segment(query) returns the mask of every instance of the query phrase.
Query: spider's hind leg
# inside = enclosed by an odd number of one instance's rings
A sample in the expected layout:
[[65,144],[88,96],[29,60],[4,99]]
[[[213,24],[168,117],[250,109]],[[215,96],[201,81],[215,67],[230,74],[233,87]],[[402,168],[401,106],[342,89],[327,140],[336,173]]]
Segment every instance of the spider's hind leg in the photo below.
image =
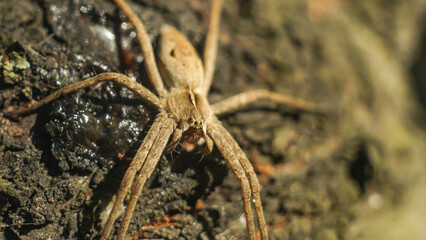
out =
[[220,17],[222,9],[223,0],[212,0],[211,3],[212,4],[211,9],[210,21],[209,28],[205,44],[205,47],[203,55],[204,71],[204,77],[201,88],[201,91],[204,96],[207,96],[209,90],[211,85],[214,73],[216,60],[217,56],[218,47],[219,29]]
[[136,31],[136,35],[144,57],[144,64],[150,81],[155,90],[160,97],[166,97],[168,94],[168,90],[164,86],[164,84],[162,80],[156,63],[155,56],[151,42],[143,24],[141,20],[127,3],[123,0],[114,0],[116,4],[123,12],[130,21],[134,27]]

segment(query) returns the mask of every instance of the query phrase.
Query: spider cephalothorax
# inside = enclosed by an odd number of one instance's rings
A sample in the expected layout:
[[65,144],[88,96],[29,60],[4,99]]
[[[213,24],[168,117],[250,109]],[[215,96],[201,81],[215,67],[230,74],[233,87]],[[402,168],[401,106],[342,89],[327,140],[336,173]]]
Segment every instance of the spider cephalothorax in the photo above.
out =
[[172,142],[167,149],[168,150],[176,147],[177,141],[200,145],[200,140],[204,140],[202,150],[203,154],[208,154],[213,149],[213,141],[207,136],[206,123],[210,120],[212,112],[210,107],[205,97],[198,93],[194,93],[191,89],[173,89],[167,99],[167,110],[176,122],[177,124],[177,129],[175,129]]

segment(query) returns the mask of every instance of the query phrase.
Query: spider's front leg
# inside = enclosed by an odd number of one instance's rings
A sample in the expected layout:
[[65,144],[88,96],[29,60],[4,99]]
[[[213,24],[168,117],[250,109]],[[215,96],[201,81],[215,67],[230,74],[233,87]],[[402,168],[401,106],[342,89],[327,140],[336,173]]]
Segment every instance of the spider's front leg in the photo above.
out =
[[146,137],[144,139],[135,156],[125,174],[121,183],[119,191],[107,221],[102,231],[100,239],[103,240],[107,239],[110,234],[113,225],[116,219],[121,206],[137,172],[139,174],[133,186],[131,196],[126,209],[124,217],[121,224],[117,239],[124,239],[127,228],[134,210],[135,205],[146,180],[151,174],[161,156],[167,142],[175,127],[175,121],[160,113],[154,122]]
[[175,123],[173,119],[167,118],[164,122],[161,130],[156,138],[154,143],[147,157],[145,162],[139,172],[132,189],[130,198],[128,203],[126,209],[117,237],[118,240],[124,239],[129,224],[136,204],[139,196],[140,195],[146,181],[151,175],[161,156],[165,148],[170,136],[175,128]]
[[62,96],[93,85],[99,82],[112,81],[131,90],[135,95],[139,97],[144,101],[158,109],[162,106],[159,98],[154,94],[140,84],[125,75],[118,73],[102,73],[98,75],[90,78],[64,87],[59,89],[45,98],[25,109],[16,111],[6,112],[3,116],[9,117],[16,116],[20,116],[29,114],[35,111],[41,107],[49,103]]
[[294,98],[290,96],[273,92],[263,89],[257,89],[237,94],[212,105],[212,109],[215,115],[219,115],[235,111],[241,109],[250,104],[262,99],[267,100],[301,110],[312,112],[322,112],[325,110],[320,107],[306,101],[299,99]]
[[256,238],[251,202],[252,197],[258,222],[261,233],[261,240],[267,240],[268,236],[259,191],[260,186],[257,177],[251,164],[237,143],[226,129],[222,125],[217,119],[213,122],[209,122],[207,126],[207,132],[211,137],[224,158],[227,162],[229,167],[233,171],[237,178],[241,183],[241,188],[245,215],[247,223],[247,227],[250,239],[253,240]]

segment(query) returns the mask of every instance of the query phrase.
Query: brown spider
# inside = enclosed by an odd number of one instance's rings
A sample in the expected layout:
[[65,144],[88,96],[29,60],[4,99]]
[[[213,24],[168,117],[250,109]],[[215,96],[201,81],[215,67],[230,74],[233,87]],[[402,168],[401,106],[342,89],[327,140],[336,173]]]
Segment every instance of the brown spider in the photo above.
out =
[[204,154],[211,153],[214,143],[240,182],[245,216],[248,232],[250,239],[256,238],[252,207],[253,203],[260,232],[261,239],[268,239],[268,235],[259,192],[259,182],[250,162],[230,133],[226,130],[216,116],[228,112],[236,110],[260,99],[265,99],[310,111],[317,109],[314,105],[291,97],[263,90],[248,91],[229,98],[217,103],[210,105],[207,98],[213,76],[218,45],[219,24],[222,5],[222,0],[212,0],[211,17],[203,56],[204,66],[195,49],[183,35],[171,26],[164,26],[161,30],[160,47],[157,60],[157,66],[152,46],[147,34],[141,21],[124,0],[115,0],[115,2],[128,18],[135,28],[138,40],[145,58],[144,62],[149,79],[156,93],[151,92],[140,84],[120,73],[104,73],[77,83],[62,88],[35,104],[24,110],[11,112],[4,114],[10,116],[30,113],[61,96],[92,85],[99,82],[112,81],[129,89],[143,100],[157,109],[158,114],[151,128],[143,141],[122,180],[119,191],[107,221],[101,233],[100,239],[107,239],[111,231],[125,197],[131,187],[131,193],[118,234],[117,239],[124,239],[135,205],[147,179],[152,173],[163,152],[173,149],[181,142],[186,142],[196,144],[204,140],[203,149]]

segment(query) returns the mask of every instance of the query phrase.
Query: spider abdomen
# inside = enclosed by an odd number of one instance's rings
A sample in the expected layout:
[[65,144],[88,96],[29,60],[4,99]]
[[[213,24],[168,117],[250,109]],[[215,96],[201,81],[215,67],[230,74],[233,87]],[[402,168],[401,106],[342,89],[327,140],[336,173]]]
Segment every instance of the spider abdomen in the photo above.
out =
[[171,88],[190,89],[195,90],[200,87],[203,77],[204,72],[202,63],[195,49],[185,36],[181,34],[178,30],[171,26],[166,25],[161,28],[160,47],[157,59],[159,70],[163,80],[167,87]]

